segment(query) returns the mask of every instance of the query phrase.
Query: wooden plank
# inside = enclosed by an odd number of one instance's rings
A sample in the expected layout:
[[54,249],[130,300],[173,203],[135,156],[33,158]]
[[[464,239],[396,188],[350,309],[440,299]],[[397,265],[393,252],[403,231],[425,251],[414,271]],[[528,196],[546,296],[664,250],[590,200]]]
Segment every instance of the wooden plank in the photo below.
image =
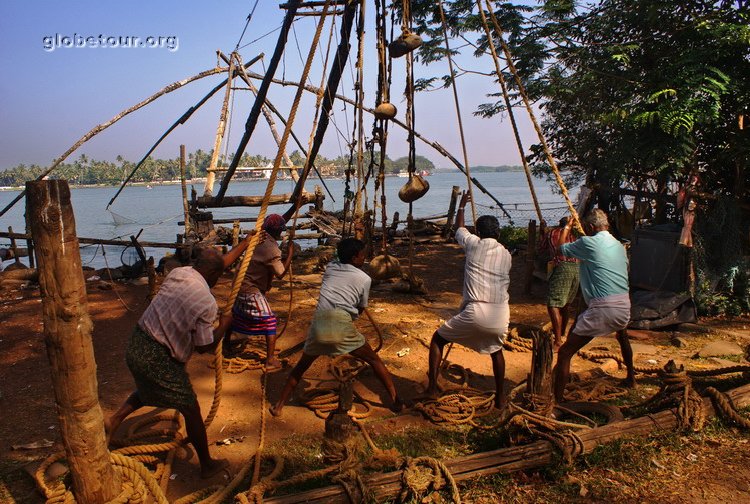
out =
[[[220,200],[216,198],[211,198],[201,197],[197,198],[196,203],[197,207],[202,208],[243,207],[241,206],[256,207],[262,206],[263,196],[225,196]],[[293,203],[292,194],[286,193],[284,194],[272,195],[269,200],[269,205],[276,205]],[[303,191],[301,205],[315,202],[316,194]]]

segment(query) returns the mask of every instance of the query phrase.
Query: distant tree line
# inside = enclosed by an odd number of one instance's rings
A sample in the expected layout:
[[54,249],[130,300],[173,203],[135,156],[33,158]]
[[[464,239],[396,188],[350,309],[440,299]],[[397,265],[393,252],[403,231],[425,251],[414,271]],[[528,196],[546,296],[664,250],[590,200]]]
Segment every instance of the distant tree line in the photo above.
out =
[[[83,154],[70,163],[62,163],[49,176],[54,179],[67,179],[71,185],[116,185],[122,183],[135,167],[136,163],[129,161],[118,155],[115,162],[95,160]],[[179,158],[159,159],[149,157],[139,168],[130,182],[150,183],[179,180],[180,176]],[[26,181],[36,179],[47,167],[34,164],[30,165],[23,164],[0,172],[0,186],[16,187],[25,185]],[[205,177],[210,163],[212,152],[199,149],[187,155],[186,164],[186,175],[187,179]],[[341,177],[350,165],[349,155],[331,159],[318,155],[315,164],[324,176]],[[263,167],[269,165],[273,160],[261,155],[252,155],[244,153],[238,166],[248,166]],[[386,156],[384,166],[385,172],[391,174],[408,170],[408,158],[404,157],[393,160]],[[434,171],[434,164],[428,159],[422,156],[417,156],[415,165],[417,170]],[[295,166],[303,167],[305,159],[298,150],[289,155]],[[365,152],[364,163],[365,171],[371,167],[377,171],[379,168],[376,163],[370,163],[370,154]],[[218,166],[227,166],[233,158],[222,156]],[[251,178],[252,174],[245,172],[236,174],[236,179]],[[356,156],[351,162],[352,168],[356,171]],[[375,159],[379,162],[379,153],[375,152]]]

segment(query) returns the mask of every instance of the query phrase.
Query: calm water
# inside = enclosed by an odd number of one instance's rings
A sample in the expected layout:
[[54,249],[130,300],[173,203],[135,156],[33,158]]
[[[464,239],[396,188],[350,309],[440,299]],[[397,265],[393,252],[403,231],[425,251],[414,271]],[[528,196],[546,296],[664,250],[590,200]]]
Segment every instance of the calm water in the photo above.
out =
[[[144,241],[175,242],[175,236],[183,230],[176,223],[183,219],[180,185],[162,185],[148,189],[142,186],[129,186],[120,195],[110,210],[136,223],[116,226],[105,206],[117,190],[112,187],[90,188],[75,188],[71,191],[78,236],[109,239],[126,238],[143,230],[139,238]],[[517,225],[524,226],[530,218],[535,218],[524,172],[476,173],[475,178],[506,207]],[[446,213],[453,185],[466,189],[466,177],[459,172],[451,173],[437,173],[428,177],[430,189],[426,196],[414,203],[415,218]],[[535,189],[548,222],[553,222],[565,213],[563,200],[546,181],[535,179]],[[409,208],[397,198],[398,190],[408,179],[388,176],[385,183],[386,188],[388,220],[392,218],[394,211],[398,211],[403,221]],[[25,231],[24,203],[22,199],[0,219],[0,228],[4,231],[11,225],[16,233]],[[326,194],[325,210],[339,210],[343,208],[344,180],[327,179],[326,183],[335,201]],[[263,195],[267,181],[247,182],[232,182],[227,195]],[[506,225],[507,219],[492,200],[475,188],[474,192],[478,214],[494,214]],[[100,247],[81,245],[82,261],[94,267],[103,267],[105,263]],[[257,216],[258,208],[212,209],[215,219]],[[119,266],[122,247],[105,247],[109,266]],[[276,181],[274,193],[292,192],[293,184],[291,180]],[[0,204],[2,208],[17,195],[17,191],[0,191]],[[146,252],[158,260],[168,249],[150,249]],[[319,180],[313,179],[307,182],[307,189],[312,192]],[[0,237],[0,246],[8,246],[9,240]],[[283,212],[287,207],[277,206],[272,211]],[[194,186],[201,195],[203,183]],[[372,206],[372,185],[368,197]],[[243,228],[249,228],[253,224],[243,222]]]

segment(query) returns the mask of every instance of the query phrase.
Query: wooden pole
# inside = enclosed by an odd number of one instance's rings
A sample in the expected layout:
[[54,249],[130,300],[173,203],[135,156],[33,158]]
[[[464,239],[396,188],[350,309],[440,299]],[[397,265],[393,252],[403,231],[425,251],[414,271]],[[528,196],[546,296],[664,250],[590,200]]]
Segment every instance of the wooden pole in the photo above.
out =
[[525,278],[524,291],[526,294],[530,294],[532,289],[536,244],[536,221],[532,219],[529,221],[528,228],[528,237],[526,255],[526,263]]
[[529,399],[531,410],[542,415],[546,416],[551,413],[554,402],[552,398],[552,367],[553,353],[552,340],[549,334],[542,331],[535,330],[531,332],[533,344],[532,365],[528,380],[528,389]]
[[[225,133],[226,126],[229,107],[229,103],[235,70],[235,53],[230,56],[228,75],[224,98],[215,137],[214,145],[204,188],[204,196],[208,197],[212,196],[215,177],[215,170],[217,166],[221,148],[221,143]],[[222,52],[217,50],[217,54]]]
[[453,186],[449,205],[445,228],[444,228],[442,236],[447,239],[450,236],[453,223],[455,216],[457,203],[460,192],[460,186]]
[[15,240],[13,230],[11,226],[8,227],[8,232],[10,236],[11,248],[13,252],[13,257],[16,264],[21,264],[18,248]]
[[182,195],[185,223],[185,237],[190,233],[190,222],[189,207],[187,195],[186,178],[186,150],[184,144],[180,146],[180,162],[181,184]]
[[92,338],[92,323],[88,313],[87,299],[69,187],[66,180],[27,181],[27,205],[37,257],[44,324],[44,332],[62,437],[72,478],[73,493],[80,504],[109,502],[120,493],[120,483],[111,465],[105,437],[102,411],[98,399],[98,388]]
[[27,250],[29,263],[29,267],[33,269],[35,266],[34,248],[33,241],[30,237],[31,231],[30,230],[30,222],[28,213],[26,211],[25,215],[26,227],[26,234],[30,235],[26,241],[27,245]]
[[[548,441],[537,441],[529,444],[474,454],[443,461],[457,483],[487,475],[538,468],[553,463],[558,449]],[[578,435],[583,443],[583,453],[590,453],[598,446],[626,436],[646,435],[655,431],[667,431],[675,429],[679,424],[679,418],[676,410],[670,409],[646,416],[613,423],[584,431],[579,431]],[[329,504],[340,503],[345,504],[351,502],[342,486],[336,485],[305,491],[299,493],[263,499],[265,504],[325,503]],[[367,475],[362,478],[366,487],[372,491],[371,497],[376,502],[384,502],[394,499],[401,490],[402,471]],[[727,393],[736,407],[741,408],[750,404],[750,385],[744,385]],[[702,411],[708,416],[714,415],[715,411],[709,398],[703,398]],[[568,449],[573,450],[577,448],[572,440],[566,439],[564,443]]]

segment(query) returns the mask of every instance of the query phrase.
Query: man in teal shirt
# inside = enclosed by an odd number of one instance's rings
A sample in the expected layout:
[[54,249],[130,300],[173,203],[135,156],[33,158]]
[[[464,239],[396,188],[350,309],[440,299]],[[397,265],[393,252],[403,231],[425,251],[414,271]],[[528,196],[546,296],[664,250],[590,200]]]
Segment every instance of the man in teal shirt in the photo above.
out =
[[626,329],[630,319],[630,307],[627,258],[624,247],[608,232],[609,226],[606,213],[596,208],[583,219],[584,229],[588,234],[571,243],[565,243],[574,219],[569,220],[561,235],[559,250],[565,257],[572,257],[580,260],[580,283],[587,309],[579,315],[569,337],[559,350],[557,364],[554,371],[555,381],[554,387],[555,398],[558,403],[564,402],[564,389],[569,379],[570,361],[575,354],[595,337],[616,333],[627,371],[626,385],[631,387],[635,385],[632,350],[628,338]]

